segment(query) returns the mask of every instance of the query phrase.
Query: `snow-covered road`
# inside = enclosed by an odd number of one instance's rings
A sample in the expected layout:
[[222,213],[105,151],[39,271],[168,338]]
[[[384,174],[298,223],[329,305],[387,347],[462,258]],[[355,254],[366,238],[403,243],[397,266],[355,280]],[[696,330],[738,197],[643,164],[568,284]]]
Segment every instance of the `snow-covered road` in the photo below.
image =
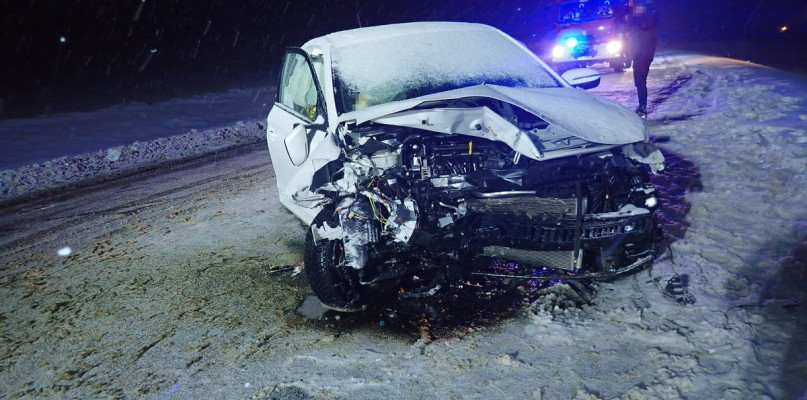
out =
[[[194,398],[491,399],[801,399],[807,395],[807,217],[807,83],[803,78],[732,60],[669,52],[658,55],[650,74],[651,101],[649,127],[668,158],[668,169],[655,178],[664,195],[664,226],[671,248],[652,269],[599,286],[592,305],[570,307],[574,294],[561,286],[515,316],[490,323],[478,318],[430,338],[425,326],[400,329],[394,316],[379,314],[359,318],[326,314],[314,321],[310,293],[302,277],[270,273],[270,267],[301,261],[304,228],[278,204],[268,154],[261,144],[243,147],[73,193],[0,209],[0,336],[0,398],[102,398],[190,399]],[[606,75],[597,92],[633,108],[635,99],[630,72]],[[681,306],[662,292],[665,281],[676,273],[686,277],[696,304]],[[57,250],[70,245],[71,256],[58,257]]]

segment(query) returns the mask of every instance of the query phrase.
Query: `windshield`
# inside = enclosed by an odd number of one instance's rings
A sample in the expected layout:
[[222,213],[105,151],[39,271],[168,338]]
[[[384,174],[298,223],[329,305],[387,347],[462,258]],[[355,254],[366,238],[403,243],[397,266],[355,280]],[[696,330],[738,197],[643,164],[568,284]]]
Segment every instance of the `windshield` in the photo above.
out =
[[583,22],[609,18],[613,17],[614,13],[613,5],[615,5],[615,1],[607,0],[578,0],[559,3],[558,22],[562,23]]
[[409,30],[404,34],[389,32],[334,46],[332,53],[332,63],[336,88],[337,105],[340,114],[372,106],[484,83],[513,87],[545,88],[562,86],[543,66],[532,53],[501,32],[491,29],[464,29],[460,28],[436,32]]

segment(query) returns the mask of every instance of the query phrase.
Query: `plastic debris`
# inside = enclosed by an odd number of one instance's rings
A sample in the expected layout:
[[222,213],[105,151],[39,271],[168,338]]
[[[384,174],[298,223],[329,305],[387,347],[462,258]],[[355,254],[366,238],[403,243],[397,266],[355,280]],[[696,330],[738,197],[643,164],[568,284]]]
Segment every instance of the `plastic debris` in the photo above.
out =
[[268,273],[270,274],[274,274],[289,271],[295,270],[295,266],[293,265],[277,266],[273,264],[269,266],[268,267]]
[[668,280],[663,292],[668,296],[674,298],[680,305],[694,304],[696,301],[695,297],[688,290],[688,280],[686,275],[682,276],[675,274]]
[[299,263],[293,266],[293,272],[291,276],[294,277],[298,275],[303,271],[304,267],[300,264]]

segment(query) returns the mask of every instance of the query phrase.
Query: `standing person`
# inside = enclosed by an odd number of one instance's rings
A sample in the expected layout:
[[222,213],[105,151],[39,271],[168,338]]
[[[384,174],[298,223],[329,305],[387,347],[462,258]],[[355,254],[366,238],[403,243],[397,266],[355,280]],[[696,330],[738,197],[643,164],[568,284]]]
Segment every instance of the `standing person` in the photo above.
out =
[[627,31],[630,55],[633,61],[633,69],[634,83],[637,90],[638,100],[638,106],[635,111],[641,118],[645,119],[647,115],[647,79],[658,41],[658,17],[652,4],[652,0],[629,0],[630,11],[627,17]]

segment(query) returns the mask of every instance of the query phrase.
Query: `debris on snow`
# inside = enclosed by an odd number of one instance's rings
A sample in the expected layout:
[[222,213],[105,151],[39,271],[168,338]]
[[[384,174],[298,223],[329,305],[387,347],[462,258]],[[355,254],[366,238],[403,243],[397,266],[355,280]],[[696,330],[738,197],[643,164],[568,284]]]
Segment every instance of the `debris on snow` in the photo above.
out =
[[571,310],[578,309],[587,302],[576,290],[566,283],[558,283],[540,291],[538,299],[534,301],[530,308],[536,314],[544,312],[554,315],[566,314]]

